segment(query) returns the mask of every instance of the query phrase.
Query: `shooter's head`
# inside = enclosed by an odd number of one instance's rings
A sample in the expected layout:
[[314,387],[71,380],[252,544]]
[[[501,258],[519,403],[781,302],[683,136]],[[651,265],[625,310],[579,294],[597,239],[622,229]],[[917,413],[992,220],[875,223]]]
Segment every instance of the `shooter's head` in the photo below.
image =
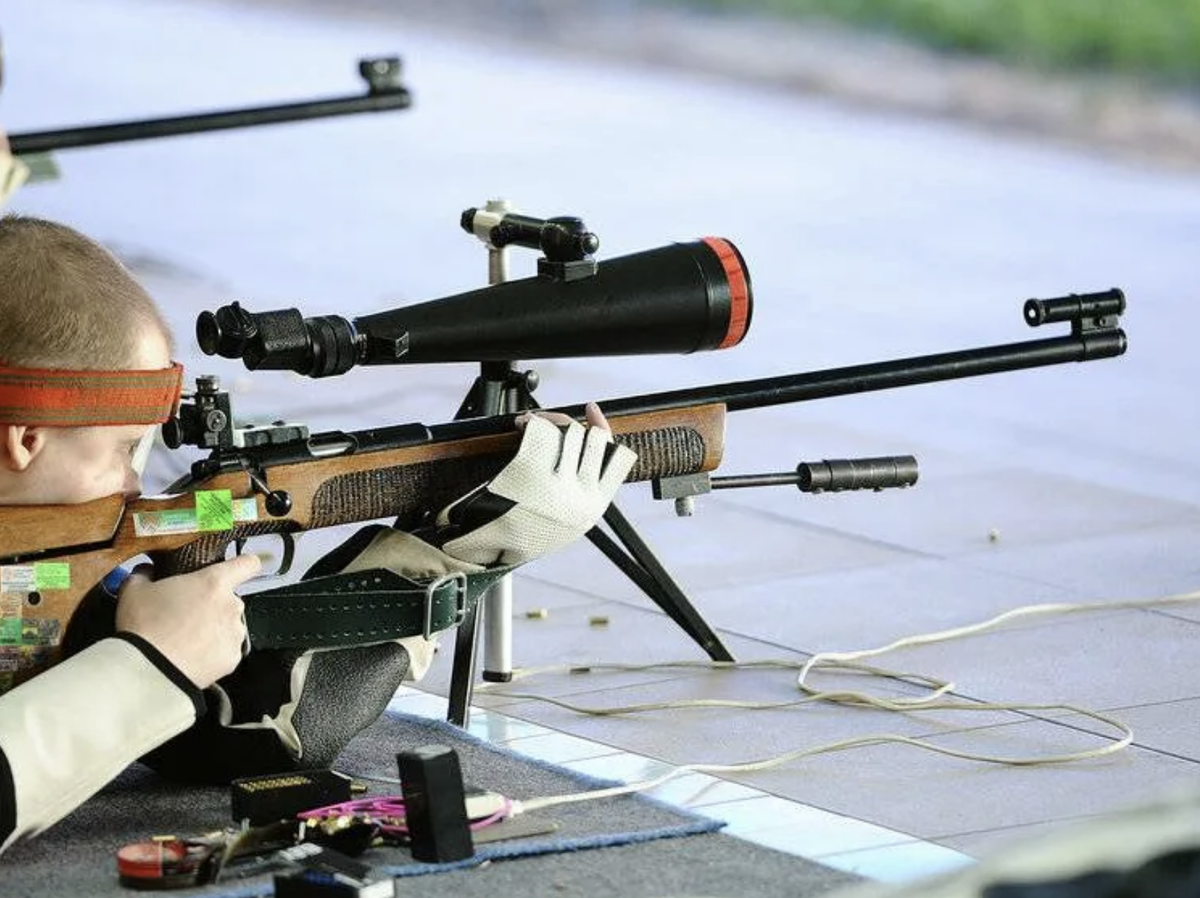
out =
[[182,369],[171,363],[173,345],[169,329],[150,296],[107,249],[70,227],[41,219],[11,215],[0,218],[0,377],[0,504],[52,504],[81,502],[116,493],[136,494],[139,480],[134,461],[157,423],[166,419],[178,397]]

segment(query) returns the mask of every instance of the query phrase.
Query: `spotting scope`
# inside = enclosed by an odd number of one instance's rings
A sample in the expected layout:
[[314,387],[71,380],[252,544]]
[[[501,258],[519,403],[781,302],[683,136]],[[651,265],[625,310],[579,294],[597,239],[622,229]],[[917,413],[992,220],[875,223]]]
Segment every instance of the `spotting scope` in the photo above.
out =
[[742,341],[749,328],[753,306],[749,272],[739,251],[729,239],[706,237],[597,262],[582,276],[551,265],[539,266],[538,276],[508,281],[472,291],[352,319],[334,315],[306,317],[296,308],[252,313],[236,302],[197,317],[197,340],[203,353],[241,360],[249,370],[289,370],[315,378],[343,374],[355,366],[477,361],[482,362],[557,358],[687,353],[728,348]]

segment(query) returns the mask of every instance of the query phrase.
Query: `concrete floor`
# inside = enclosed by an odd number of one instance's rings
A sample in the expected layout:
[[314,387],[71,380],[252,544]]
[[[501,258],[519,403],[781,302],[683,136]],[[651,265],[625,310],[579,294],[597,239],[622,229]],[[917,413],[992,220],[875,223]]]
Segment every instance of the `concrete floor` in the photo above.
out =
[[[417,102],[409,112],[60,153],[61,181],[24,189],[13,208],[70,222],[120,251],[169,310],[189,372],[221,374],[246,418],[304,420],[315,430],[450,419],[475,373],[469,364],[372,368],[322,382],[201,357],[189,338],[196,313],[238,299],[255,311],[296,305],[307,314],[357,315],[476,288],[486,281],[485,249],[457,227],[460,211],[501,195],[533,215],[578,214],[602,239],[601,260],[704,234],[724,235],[738,244],[752,272],[757,308],[744,344],[719,354],[538,362],[544,406],[1041,338],[1020,321],[1023,299],[1121,286],[1129,297],[1125,358],[732,414],[722,474],[791,470],[800,459],[914,453],[922,468],[914,490],[812,497],[784,488],[724,492],[702,499],[695,517],[680,520],[641,485],[624,488],[619,503],[739,661],[803,661],[814,653],[879,647],[902,637],[967,625],[1034,602],[1085,603],[1094,611],[1016,621],[995,631],[878,657],[878,665],[953,681],[962,703],[1022,705],[1025,709],[899,713],[818,702],[771,709],[688,708],[615,716],[584,715],[528,696],[549,696],[595,707],[702,698],[785,703],[800,698],[794,668],[544,671],[477,692],[472,729],[550,760],[634,779],[681,764],[731,764],[888,732],[979,755],[1027,756],[1102,748],[1117,734],[1061,704],[1111,714],[1133,728],[1134,744],[1110,756],[1049,766],[996,765],[887,742],[788,762],[770,769],[682,779],[661,793],[730,820],[730,831],[890,881],[963,864],[1007,841],[1099,814],[1200,777],[1197,603],[1107,610],[1104,603],[1189,592],[1200,579],[1200,421],[1192,387],[1200,373],[1191,343],[1200,225],[1200,180],[961,126],[843,108],[833,101],[484,44],[392,20],[148,0],[8,0],[1,20],[8,59],[2,118],[11,132],[355,92],[358,57],[398,51]],[[512,649],[517,667],[705,660],[701,650],[589,544],[524,567],[516,578]],[[444,714],[449,651],[422,684],[397,696],[398,707]],[[912,696],[917,686],[818,673],[813,683]],[[185,461],[161,455],[151,469],[162,485]],[[533,256],[513,256],[514,277],[533,273]],[[301,547],[309,558],[335,537],[323,533]]]

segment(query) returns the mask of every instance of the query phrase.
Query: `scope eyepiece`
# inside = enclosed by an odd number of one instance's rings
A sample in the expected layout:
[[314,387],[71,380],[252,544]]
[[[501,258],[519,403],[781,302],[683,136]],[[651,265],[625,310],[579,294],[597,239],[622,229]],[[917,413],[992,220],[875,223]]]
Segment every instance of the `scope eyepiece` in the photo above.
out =
[[201,312],[197,319],[196,328],[197,341],[204,354],[242,360],[248,370],[291,370],[314,378],[344,374],[358,363],[360,350],[357,332],[350,321],[340,316],[322,316],[305,319],[296,308],[252,314],[236,302],[212,312]]
[[255,337],[258,331],[254,315],[241,308],[239,303],[235,302],[214,312],[204,311],[199,314],[196,324],[196,337],[201,350],[207,355],[218,355],[225,358],[240,358],[247,342]]

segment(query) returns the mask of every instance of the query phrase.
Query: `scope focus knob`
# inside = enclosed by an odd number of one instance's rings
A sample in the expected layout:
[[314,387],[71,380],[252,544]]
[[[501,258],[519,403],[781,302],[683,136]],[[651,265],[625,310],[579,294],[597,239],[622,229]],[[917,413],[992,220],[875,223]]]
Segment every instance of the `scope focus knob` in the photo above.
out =
[[201,350],[207,355],[219,355],[225,358],[236,359],[242,357],[246,343],[257,335],[258,328],[253,315],[240,307],[239,303],[235,302],[230,305],[219,308],[216,312],[201,312],[196,321],[196,337]]

